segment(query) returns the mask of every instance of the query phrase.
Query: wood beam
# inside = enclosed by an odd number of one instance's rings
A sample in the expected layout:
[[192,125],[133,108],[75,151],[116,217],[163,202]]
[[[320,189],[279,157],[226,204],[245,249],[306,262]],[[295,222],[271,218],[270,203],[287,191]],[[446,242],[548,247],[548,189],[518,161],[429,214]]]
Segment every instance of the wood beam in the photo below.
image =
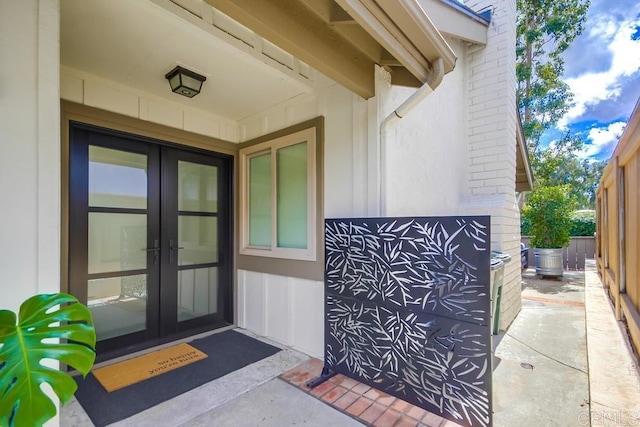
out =
[[419,80],[403,66],[392,66],[388,68],[391,70],[391,83],[394,85],[410,87],[419,88],[424,84]]
[[339,23],[358,24],[347,12],[334,2],[332,2],[331,11],[330,22],[334,24]]
[[329,23],[323,20],[298,0],[259,0],[204,0],[209,4],[258,34],[364,98],[369,98],[375,95],[374,68],[375,62],[351,43]]

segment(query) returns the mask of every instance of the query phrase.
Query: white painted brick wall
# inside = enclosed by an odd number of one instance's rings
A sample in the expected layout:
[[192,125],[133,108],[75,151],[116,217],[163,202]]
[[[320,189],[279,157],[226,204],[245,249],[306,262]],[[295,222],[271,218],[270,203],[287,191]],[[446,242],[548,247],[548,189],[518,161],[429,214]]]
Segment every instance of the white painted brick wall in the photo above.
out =
[[492,249],[505,252],[512,256],[512,261],[505,266],[500,322],[501,330],[509,326],[521,308],[521,280],[519,254],[520,240],[519,213],[515,199],[516,141],[516,126],[517,122],[515,92],[516,87],[515,64],[515,0],[468,0],[464,3],[473,10],[480,11],[490,8],[493,13],[488,31],[487,47],[469,50],[467,76],[469,89],[467,98],[469,155],[469,209],[477,213],[489,213],[492,217]]

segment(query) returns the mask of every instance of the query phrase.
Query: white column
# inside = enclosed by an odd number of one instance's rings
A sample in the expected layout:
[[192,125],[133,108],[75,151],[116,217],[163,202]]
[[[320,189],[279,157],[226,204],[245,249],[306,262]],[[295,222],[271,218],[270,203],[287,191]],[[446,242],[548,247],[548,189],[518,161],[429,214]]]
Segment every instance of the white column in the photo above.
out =
[[469,169],[470,173],[468,192],[470,206],[483,204],[492,216],[492,248],[510,254],[513,260],[505,268],[503,293],[501,305],[501,327],[507,327],[521,308],[520,295],[520,273],[519,250],[520,239],[519,222],[519,211],[515,197],[516,151],[516,128],[517,130],[515,55],[516,27],[516,8],[514,0],[469,0],[464,3],[477,12],[491,7],[492,14],[488,34],[488,42],[485,48],[469,48],[468,101]]
[[59,89],[59,0],[12,0],[0,2],[0,125],[0,199],[2,203],[0,227],[0,270],[2,274],[0,281],[0,308],[17,309],[23,300],[34,294],[57,292],[60,288],[60,114]]

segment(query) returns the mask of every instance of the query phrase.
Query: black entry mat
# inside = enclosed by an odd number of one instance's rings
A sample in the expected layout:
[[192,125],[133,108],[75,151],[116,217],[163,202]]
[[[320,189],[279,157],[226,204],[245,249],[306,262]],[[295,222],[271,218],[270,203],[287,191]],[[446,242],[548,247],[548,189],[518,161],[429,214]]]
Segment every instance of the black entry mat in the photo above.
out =
[[75,396],[94,424],[99,427],[124,419],[215,379],[277,353],[280,349],[235,331],[227,331],[189,342],[189,344],[207,354],[207,358],[181,368],[110,393],[105,390],[91,373],[84,379],[77,377],[78,389]]

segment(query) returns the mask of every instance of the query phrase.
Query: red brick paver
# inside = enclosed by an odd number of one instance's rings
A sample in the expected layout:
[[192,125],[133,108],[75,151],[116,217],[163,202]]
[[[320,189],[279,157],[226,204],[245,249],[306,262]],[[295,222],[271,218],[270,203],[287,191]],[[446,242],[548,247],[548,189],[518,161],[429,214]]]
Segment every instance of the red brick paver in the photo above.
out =
[[394,409],[399,411],[400,412],[405,412],[405,411],[410,405],[409,403],[404,401],[400,399],[396,399],[396,401],[390,406]]
[[394,426],[397,421],[401,418],[401,413],[392,409],[387,409],[373,424],[374,426],[379,427],[385,427]]
[[381,391],[371,388],[365,393],[364,392],[364,396],[373,400],[377,400],[379,398],[383,396],[383,394]]
[[370,407],[365,410],[360,416],[361,419],[367,423],[372,424],[385,412],[386,408],[382,405],[375,403],[373,403]]
[[402,416],[400,419],[393,427],[415,427],[418,425],[418,421],[410,417],[406,416]]
[[359,397],[352,405],[347,408],[347,412],[352,415],[359,416],[374,402],[364,397]]
[[423,409],[413,405],[411,405],[406,412],[409,416],[417,420],[421,420],[424,416],[428,412]]
[[322,396],[322,400],[326,402],[331,403],[335,402],[338,398],[342,397],[348,390],[346,388],[339,386],[337,386],[330,391],[326,393]]
[[329,381],[327,381],[323,383],[312,389],[311,390],[311,394],[317,397],[323,396],[323,395],[336,387],[336,385]]
[[546,303],[566,305],[579,307],[583,307],[585,306],[584,302],[578,301],[574,301],[554,299],[532,296],[522,296],[521,299],[527,300]]
[[358,383],[358,384],[353,387],[352,386],[352,391],[354,391],[356,393],[363,394],[367,392],[370,388],[370,387],[364,384],[360,383]]
[[346,388],[351,389],[355,386],[362,383],[360,383],[352,378],[345,377],[341,375],[339,375],[343,378],[341,382],[341,385]]
[[297,367],[282,374],[279,378],[332,406],[336,409],[368,425],[379,427],[423,427],[458,426],[454,422],[448,421],[437,415],[362,383],[343,375],[336,375],[313,389],[306,386],[308,382],[320,376],[323,366],[323,362],[317,359],[309,359]]
[[376,401],[378,403],[388,407],[392,406],[396,399],[395,397],[386,394],[382,394]]
[[351,391],[349,391],[339,398],[334,402],[333,401],[333,406],[343,411],[344,411],[357,400],[361,396]]

